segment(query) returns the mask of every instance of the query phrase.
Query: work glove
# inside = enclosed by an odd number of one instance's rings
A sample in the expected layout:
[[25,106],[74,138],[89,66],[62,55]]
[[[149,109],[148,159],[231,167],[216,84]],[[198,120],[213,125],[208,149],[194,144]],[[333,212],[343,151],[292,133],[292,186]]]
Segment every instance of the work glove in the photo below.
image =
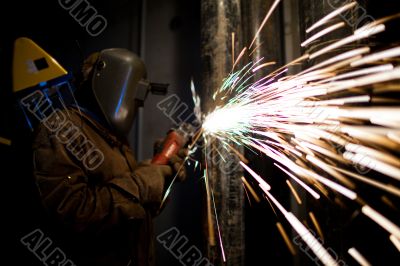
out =
[[167,165],[159,165],[151,164],[150,160],[140,162],[137,167],[133,173],[134,177],[140,188],[140,200],[142,204],[160,204],[162,200],[164,190],[166,182],[172,178],[173,174],[173,170],[171,166]]
[[[170,159],[168,164],[172,167],[173,171],[173,177],[178,173],[176,180],[177,181],[183,182],[186,178],[187,177],[186,172],[186,168],[184,164],[186,158],[188,154],[188,149],[184,148],[183,148],[179,150],[177,154],[172,156]],[[154,143],[154,155],[162,150],[162,146],[163,140],[162,139],[158,140]]]

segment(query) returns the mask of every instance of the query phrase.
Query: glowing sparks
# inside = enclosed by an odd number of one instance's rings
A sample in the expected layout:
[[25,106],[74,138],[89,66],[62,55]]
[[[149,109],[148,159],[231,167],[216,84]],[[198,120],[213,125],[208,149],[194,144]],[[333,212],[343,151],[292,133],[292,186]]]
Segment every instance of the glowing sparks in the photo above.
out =
[[257,174],[249,167],[245,164],[242,162],[239,163],[242,165],[243,169],[244,168],[256,179],[260,186],[264,191],[269,191],[271,188],[271,186],[266,182]]
[[301,46],[304,47],[316,40],[327,34],[332,32],[336,30],[345,26],[345,24],[344,22],[340,22],[325,29],[314,35],[302,43]]
[[400,228],[385,217],[369,206],[367,205],[366,205],[362,207],[362,213],[378,224],[384,229],[393,235],[398,238],[400,238]]
[[309,215],[312,222],[319,235],[321,239],[325,239],[324,238],[321,227],[320,226],[313,212],[309,212]]
[[325,265],[331,265],[329,266],[337,265],[337,263],[328,252],[322,245],[306,227],[291,213],[285,210],[283,206],[266,190],[266,194],[271,201],[275,204],[284,216],[301,238],[310,248],[314,253],[321,261]]
[[354,162],[363,166],[377,171],[394,178],[398,180],[400,180],[400,169],[398,168],[377,160],[371,157],[364,154],[357,153],[357,154],[349,152],[345,152],[344,154],[344,158],[348,159]]
[[393,244],[397,249],[400,253],[400,240],[393,235],[390,235],[390,239]]
[[270,17],[273,13],[274,11],[277,7],[281,0],[275,0],[264,19],[256,33],[253,40],[252,41],[249,47],[250,48],[252,47],[258,36],[265,25]]
[[277,222],[276,225],[281,235],[284,240],[284,241],[290,252],[293,256],[296,255],[296,252],[294,247],[288,236],[281,223]]
[[208,237],[209,245],[211,246],[215,246],[216,242],[215,239],[214,226],[212,218],[213,217],[212,212],[212,207],[211,200],[212,202],[211,196],[208,177],[207,170],[206,168],[204,171],[204,177],[206,186],[207,198],[207,211],[208,231]]
[[385,50],[381,52],[367,56],[363,58],[352,63],[351,64],[352,67],[358,67],[365,64],[376,62],[380,60],[387,60],[387,59],[400,56],[400,47],[396,47],[396,48]]
[[301,199],[298,194],[297,192],[292,185],[289,180],[286,180],[286,182],[294,197],[298,204],[301,205],[302,203]]
[[351,9],[357,5],[357,2],[352,2],[335,10],[324,17],[318,21],[305,31],[308,33],[321,26],[325,24],[340,14],[346,11]]
[[362,266],[371,266],[371,265],[366,259],[358,250],[353,247],[348,250],[348,253]]
[[338,41],[326,47],[325,47],[318,51],[310,55],[310,59],[313,59],[325,54],[336,49],[343,47],[343,46],[372,36],[382,32],[385,30],[385,25],[381,24],[370,28],[369,31],[362,31]]
[[319,199],[320,197],[320,195],[308,186],[302,181],[292,174],[278,165],[277,164],[278,168],[279,168],[287,174],[301,186],[312,195],[315,199]]
[[256,202],[260,202],[261,201],[257,194],[252,187],[244,177],[241,178],[241,179],[243,183],[247,189],[253,197]]
[[400,189],[397,188],[374,180],[346,170],[335,167],[332,167],[335,169],[353,178],[370,185],[383,190],[387,192],[397,196],[400,197]]
[[[367,205],[358,197],[357,182],[361,182],[400,197],[400,189],[394,185],[375,180],[365,175],[355,173],[353,169],[372,170],[391,178],[396,182],[400,180],[400,161],[394,154],[400,147],[400,108],[396,99],[382,97],[379,93],[400,91],[398,84],[388,84],[400,80],[400,46],[373,52],[374,47],[365,46],[347,50],[293,75],[286,75],[290,67],[322,56],[382,32],[386,29],[385,22],[400,17],[400,14],[375,21],[362,27],[351,35],[322,47],[310,54],[305,54],[270,73],[265,73],[269,66],[273,66],[276,62],[265,62],[263,58],[255,62],[238,63],[245,60],[247,55],[265,24],[281,0],[275,0],[255,35],[248,49],[243,48],[237,58],[234,57],[234,34],[232,34],[232,71],[213,95],[216,105],[210,112],[201,116],[202,128],[201,134],[205,138],[215,138],[222,142],[225,148],[231,150],[241,158],[240,164],[258,184],[272,208],[277,207],[296,232],[325,265],[337,265],[337,263],[305,226],[291,213],[287,211],[271,193],[272,187],[245,162],[245,158],[235,149],[231,143],[247,148],[255,153],[262,153],[275,161],[274,165],[286,174],[315,199],[320,199],[320,195],[315,189],[327,197],[340,194],[360,205],[362,213],[391,234],[390,239],[399,250],[400,228],[381,214]],[[307,30],[307,34],[327,24],[330,25],[314,34],[302,43],[303,48],[326,35],[345,26],[344,22],[335,23],[333,19],[356,6],[357,2],[352,2],[328,14]],[[355,248],[350,248],[348,253],[362,265],[370,265]],[[302,200],[290,181],[286,180],[287,185],[298,203],[302,205]],[[247,180],[242,177],[244,186],[254,198],[260,200]],[[310,218],[321,238],[323,234],[314,214],[309,212]],[[276,224],[285,242],[288,238],[281,224]],[[217,226],[222,251],[222,240],[217,218]],[[207,183],[207,191],[212,199],[212,193]],[[296,252],[286,243],[292,255]],[[244,65],[240,70],[234,70],[237,65]]]
[[234,106],[230,108],[224,108],[214,112],[207,116],[203,124],[203,127],[206,132],[210,134],[217,134],[220,132],[231,132],[235,130],[243,128],[245,130],[251,126],[246,122],[251,118],[252,112],[245,112],[242,106]]

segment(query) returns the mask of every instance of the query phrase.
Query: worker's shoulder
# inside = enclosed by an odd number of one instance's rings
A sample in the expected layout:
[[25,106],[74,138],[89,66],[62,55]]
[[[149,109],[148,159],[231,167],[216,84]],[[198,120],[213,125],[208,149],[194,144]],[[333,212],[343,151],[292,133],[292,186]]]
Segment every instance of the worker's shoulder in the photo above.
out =
[[40,125],[36,130],[36,136],[40,138],[47,138],[55,135],[58,138],[83,136],[80,139],[84,138],[93,142],[98,143],[106,142],[113,146],[120,146],[124,143],[119,138],[102,125],[94,118],[88,114],[83,110],[73,107],[69,107],[67,108],[54,110],[49,116],[42,120]]
[[98,144],[104,143],[107,139],[105,135],[97,125],[93,118],[87,115],[81,110],[74,108],[68,108],[56,109],[41,121],[39,125],[35,128],[34,137],[33,148],[41,146],[53,146],[55,147],[61,144],[69,144],[75,141],[71,146],[82,145],[87,142],[96,143]]
[[80,111],[75,109],[76,108],[68,107],[66,108],[58,109],[54,109],[49,113],[43,116],[35,130],[36,134],[34,135],[43,134],[49,134],[51,135],[58,132],[61,129],[66,130],[70,130],[75,127],[82,127],[89,122],[90,118],[84,116]]

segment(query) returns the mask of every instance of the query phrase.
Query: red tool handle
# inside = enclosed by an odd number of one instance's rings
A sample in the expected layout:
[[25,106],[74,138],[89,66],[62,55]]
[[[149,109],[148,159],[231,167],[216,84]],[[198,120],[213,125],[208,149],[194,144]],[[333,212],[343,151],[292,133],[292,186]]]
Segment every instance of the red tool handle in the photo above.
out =
[[167,136],[162,145],[161,151],[154,156],[152,160],[153,165],[154,164],[161,165],[167,165],[169,161],[172,156],[178,153],[178,151],[182,148],[185,143],[184,139],[180,134],[175,131],[171,131]]

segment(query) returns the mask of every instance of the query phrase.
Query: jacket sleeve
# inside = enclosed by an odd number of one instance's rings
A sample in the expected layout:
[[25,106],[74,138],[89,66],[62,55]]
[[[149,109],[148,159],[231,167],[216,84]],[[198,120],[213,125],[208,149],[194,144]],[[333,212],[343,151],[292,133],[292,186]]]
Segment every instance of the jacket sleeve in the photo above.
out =
[[33,149],[34,161],[34,174],[42,199],[43,203],[50,213],[54,214],[57,218],[67,225],[78,231],[92,230],[96,231],[108,228],[131,219],[143,219],[146,215],[145,210],[139,202],[139,188],[137,183],[130,172],[128,172],[121,176],[114,176],[104,182],[96,182],[96,180],[89,180],[84,170],[79,161],[74,158],[62,143],[57,140],[56,136],[41,125],[38,130],[34,143]]

